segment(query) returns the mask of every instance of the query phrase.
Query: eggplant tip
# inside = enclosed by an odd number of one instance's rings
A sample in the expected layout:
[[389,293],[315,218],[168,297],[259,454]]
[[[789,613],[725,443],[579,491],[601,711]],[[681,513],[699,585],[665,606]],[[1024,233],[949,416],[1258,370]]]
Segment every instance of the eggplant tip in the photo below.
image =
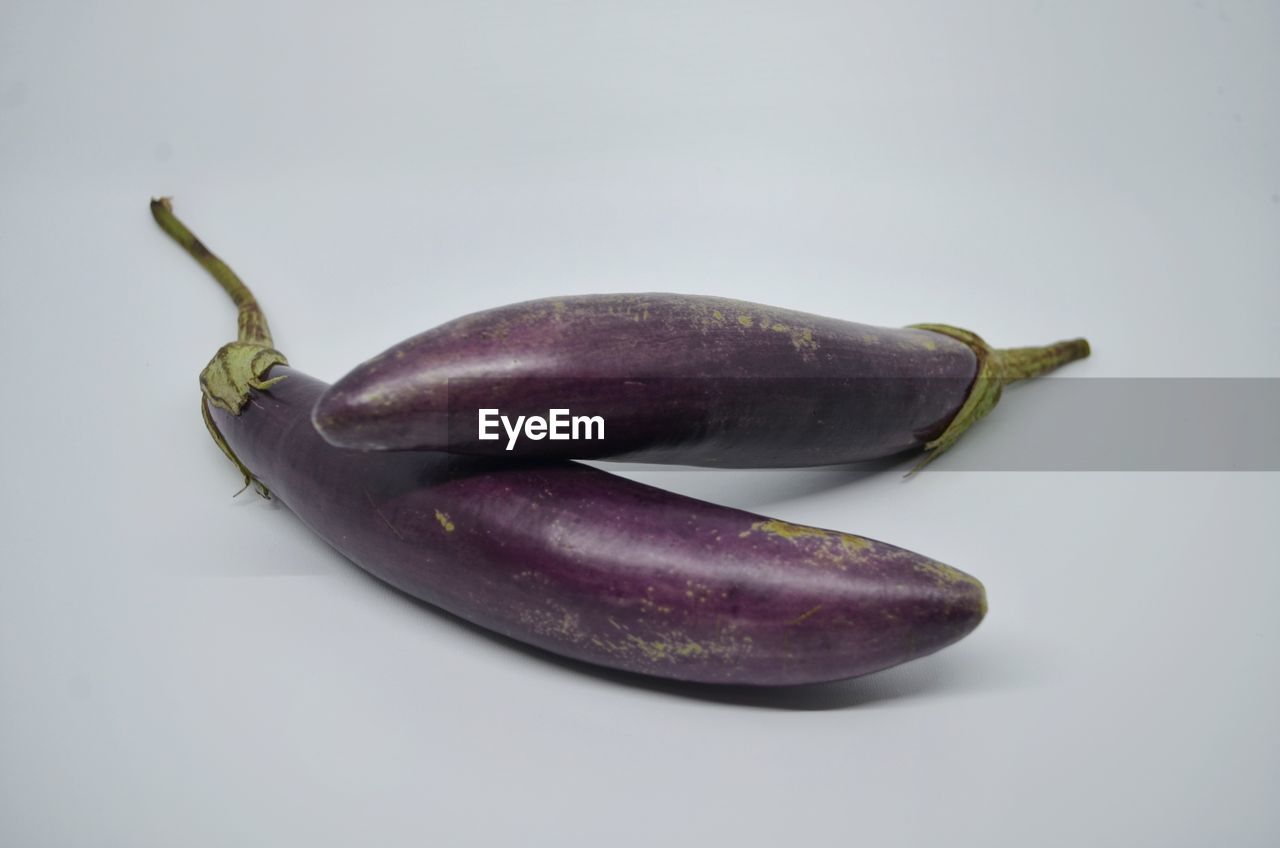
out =
[[337,447],[352,447],[347,437],[350,427],[345,423],[360,411],[347,402],[347,398],[343,393],[325,392],[312,409],[310,418],[313,428],[330,444]]

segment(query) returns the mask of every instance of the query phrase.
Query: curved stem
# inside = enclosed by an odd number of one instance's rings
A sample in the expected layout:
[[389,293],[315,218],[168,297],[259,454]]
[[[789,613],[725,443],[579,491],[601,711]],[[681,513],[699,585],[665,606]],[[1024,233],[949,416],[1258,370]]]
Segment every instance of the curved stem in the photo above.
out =
[[270,497],[267,488],[234,453],[214,422],[209,407],[214,406],[238,416],[249,399],[251,390],[264,391],[284,378],[284,374],[269,379],[266,375],[275,364],[288,365],[285,356],[274,348],[266,318],[250,290],[229,267],[202,243],[173,213],[170,199],[162,198],[151,200],[151,212],[159,226],[205,268],[228,294],[238,308],[238,339],[221,347],[201,373],[199,380],[202,392],[201,410],[207,429],[217,445],[243,475],[246,485],[255,484],[260,494]]
[[238,307],[238,341],[258,344],[269,348],[273,346],[270,330],[265,316],[254,295],[229,266],[210,250],[174,215],[170,198],[152,199],[150,206],[152,214],[159,226],[192,256],[215,279]]

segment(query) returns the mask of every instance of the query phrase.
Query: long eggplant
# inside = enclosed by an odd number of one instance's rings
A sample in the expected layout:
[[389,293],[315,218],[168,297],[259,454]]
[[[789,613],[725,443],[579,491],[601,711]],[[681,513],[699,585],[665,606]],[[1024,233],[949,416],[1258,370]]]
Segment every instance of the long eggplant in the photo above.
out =
[[263,313],[246,286],[175,217],[166,199],[150,207],[158,223],[211,273],[239,305],[239,339],[222,348],[201,375],[201,409],[210,433],[251,485],[282,500],[310,528],[362,568],[405,592],[506,636],[589,663],[685,681],[771,685],[826,681],[873,672],[935,651],[973,631],[986,612],[985,592],[978,580],[929,558],[872,539],[780,521],[683,497],[575,463],[515,463],[429,452],[369,452],[336,448],[316,434],[309,416],[327,385],[291,368],[275,348]]
[[[926,451],[924,462],[938,455],[997,403],[1002,387],[1088,355],[1088,343],[1081,338],[1044,347],[994,350],[972,332],[944,325],[886,329],[729,299],[668,294],[585,295],[525,302],[469,315],[408,339],[355,368],[326,391],[314,412],[314,426],[334,445],[372,449],[432,449],[465,454],[619,460],[730,467],[813,466],[880,459],[911,451]],[[481,435],[480,413],[488,408],[490,421],[547,420],[550,410],[563,409],[562,439],[552,439],[541,429],[508,439],[509,423]],[[584,420],[582,429],[570,428],[571,417]]]

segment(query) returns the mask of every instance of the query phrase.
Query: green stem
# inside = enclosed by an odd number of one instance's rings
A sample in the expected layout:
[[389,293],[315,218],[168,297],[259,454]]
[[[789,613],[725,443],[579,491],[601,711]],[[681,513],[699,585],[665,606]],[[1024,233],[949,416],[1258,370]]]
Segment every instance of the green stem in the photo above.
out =
[[217,256],[174,215],[170,198],[152,199],[150,206],[153,216],[161,228],[193,257],[219,284],[226,291],[238,308],[238,341],[256,343],[269,348],[273,346],[271,334],[266,318],[253,294],[229,266]]
[[1068,363],[1088,357],[1090,353],[1089,343],[1082,338],[1058,342],[1049,346],[1000,349],[994,351],[994,355],[999,359],[1004,385],[1031,378],[1050,372]]
[[210,404],[235,415],[239,415],[250,398],[251,390],[264,391],[281,380],[286,379],[284,375],[267,379],[266,374],[275,364],[288,365],[285,356],[274,348],[268,324],[259,304],[249,289],[230,268],[201,242],[174,214],[168,197],[151,200],[151,213],[160,227],[214,277],[238,308],[238,339],[222,347],[201,373],[202,413],[206,426],[217,445],[244,475],[246,486],[253,484],[264,497],[269,497],[269,491],[235,454],[216,426],[209,410]]
[[1015,382],[1045,374],[1067,363],[1090,356],[1090,344],[1083,338],[1058,342],[1047,346],[1003,349],[994,349],[974,332],[942,324],[918,324],[911,327],[941,334],[965,343],[976,354],[978,367],[975,377],[964,403],[940,436],[925,445],[926,454],[907,475],[915,474],[947,450],[974,424],[990,412],[998,403],[1004,387]]

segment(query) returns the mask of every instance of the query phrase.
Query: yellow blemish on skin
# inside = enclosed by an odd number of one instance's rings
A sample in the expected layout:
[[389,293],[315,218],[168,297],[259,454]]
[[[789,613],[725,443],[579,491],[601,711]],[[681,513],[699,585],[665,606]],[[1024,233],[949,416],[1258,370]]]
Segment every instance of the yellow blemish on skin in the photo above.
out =
[[647,613],[654,613],[666,615],[673,612],[672,606],[657,604],[652,600],[646,597],[639,600],[639,605],[641,609]]
[[826,540],[839,539],[842,545],[852,550],[861,550],[870,546],[870,542],[862,537],[800,525],[776,519],[765,520],[752,525],[752,531],[759,531],[793,541],[804,538],[816,538]]
[[743,538],[750,536],[754,532],[760,532],[795,543],[803,540],[814,539],[819,541],[820,546],[813,554],[815,558],[824,559],[842,569],[846,568],[849,560],[858,557],[871,546],[871,542],[863,537],[796,524],[774,519],[754,523],[747,531],[742,532],[738,535]]
[[[519,618],[524,625],[541,636],[566,644],[588,645],[601,654],[623,659],[632,667],[703,663],[711,658],[736,665],[753,652],[752,637],[738,633],[735,621],[722,622],[717,618],[714,634],[701,631],[694,633],[670,624],[687,619],[688,608],[679,610],[680,618],[646,617],[655,613],[670,615],[674,612],[670,607],[660,606],[643,596],[635,599],[643,613],[622,621],[610,616],[606,617],[607,629],[588,626],[575,611],[551,597],[543,597],[543,603],[528,606],[520,611]],[[696,592],[706,588],[695,584]]]
[[800,623],[807,619],[816,613],[822,608],[822,604],[818,604],[795,618],[790,623],[792,626]]
[[605,641],[611,653],[622,655],[639,654],[651,663],[670,663],[682,660],[695,660],[707,657],[714,657],[724,660],[737,660],[750,652],[752,648],[750,637],[739,637],[728,631],[704,641],[694,640],[682,631],[676,630],[657,634],[647,639],[634,634],[627,634],[622,642]]
[[932,577],[941,585],[969,585],[983,588],[982,584],[975,578],[959,570],[932,560],[915,564],[916,569]]
[[753,320],[751,316],[743,314],[738,316],[738,322],[744,327],[749,328],[753,326]]
[[522,611],[520,615],[520,621],[541,635],[573,643],[580,643],[589,639],[594,642],[597,637],[592,637],[582,628],[578,615],[548,600],[546,608],[535,608]]
[[796,350],[804,354],[809,354],[817,350],[818,346],[814,339],[812,328],[794,328],[784,324],[777,323],[771,328],[776,331],[789,333],[791,341]]
[[435,517],[445,531],[451,533],[455,531],[455,525],[447,514],[437,509],[435,512]]
[[714,319],[719,322],[724,322],[724,317],[723,313],[719,310],[713,310],[712,314]]
[[[686,661],[698,661],[712,657],[736,662],[751,652],[753,647],[751,637],[737,634],[735,625],[731,622],[722,627],[717,627],[714,636],[695,638],[681,628],[650,630],[643,633],[631,632],[631,628],[609,617],[608,621],[619,633],[612,635],[607,633],[575,634],[570,630],[561,630],[561,635],[581,636],[576,641],[589,641],[592,645],[608,654],[633,660],[641,659],[648,664],[665,664]],[[644,628],[644,618],[640,617],[635,623]]]
[[699,656],[706,652],[703,646],[697,642],[686,639],[659,639],[647,640],[629,633],[626,638],[626,644],[636,649],[651,662],[670,661],[679,658],[689,658]]

